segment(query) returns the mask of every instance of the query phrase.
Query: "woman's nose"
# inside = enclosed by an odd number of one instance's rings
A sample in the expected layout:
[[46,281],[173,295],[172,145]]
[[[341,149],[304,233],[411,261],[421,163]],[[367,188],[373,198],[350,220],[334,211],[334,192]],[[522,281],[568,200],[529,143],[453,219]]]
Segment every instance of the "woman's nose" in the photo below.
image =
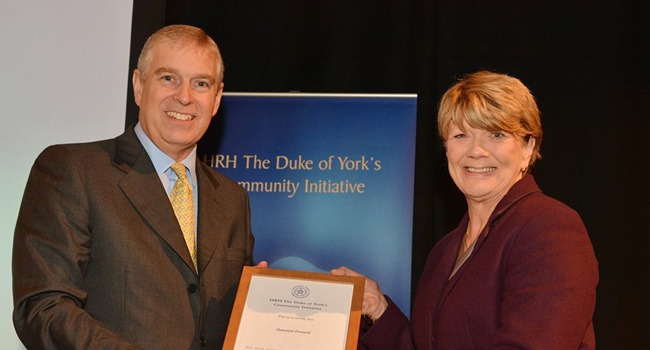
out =
[[479,138],[474,138],[471,142],[467,153],[469,157],[476,158],[484,157],[489,155],[489,153],[484,146],[483,140]]

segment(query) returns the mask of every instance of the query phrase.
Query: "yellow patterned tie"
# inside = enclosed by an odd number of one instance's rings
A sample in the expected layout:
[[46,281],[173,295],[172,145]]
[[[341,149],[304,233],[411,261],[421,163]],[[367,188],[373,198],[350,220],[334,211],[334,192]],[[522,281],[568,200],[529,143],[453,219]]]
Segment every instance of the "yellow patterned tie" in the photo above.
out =
[[172,189],[170,198],[172,206],[180,226],[194,265],[198,272],[197,261],[197,254],[195,246],[195,224],[194,207],[192,197],[192,189],[188,180],[185,167],[182,163],[178,163],[171,164],[171,168],[178,177],[176,182]]

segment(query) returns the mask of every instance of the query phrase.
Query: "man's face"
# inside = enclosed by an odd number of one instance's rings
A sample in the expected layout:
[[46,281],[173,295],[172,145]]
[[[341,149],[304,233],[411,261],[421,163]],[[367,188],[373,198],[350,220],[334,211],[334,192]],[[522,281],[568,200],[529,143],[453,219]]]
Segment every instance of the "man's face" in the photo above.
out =
[[219,106],[224,83],[217,81],[217,60],[204,50],[191,45],[182,46],[160,43],[152,48],[150,61],[148,66],[145,80],[141,81],[141,72],[136,69],[133,76],[133,85],[136,104],[140,107],[139,120],[145,133],[159,149],[177,161],[186,157],[206,131]]

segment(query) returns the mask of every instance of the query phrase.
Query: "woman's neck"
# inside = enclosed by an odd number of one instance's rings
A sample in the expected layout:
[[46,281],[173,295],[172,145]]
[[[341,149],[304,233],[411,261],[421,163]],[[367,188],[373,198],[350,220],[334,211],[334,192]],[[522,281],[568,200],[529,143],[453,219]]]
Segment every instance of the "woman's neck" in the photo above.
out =
[[468,234],[469,238],[474,238],[478,236],[485,226],[497,205],[499,201],[479,202],[475,202],[468,199],[468,215],[469,219],[468,228]]

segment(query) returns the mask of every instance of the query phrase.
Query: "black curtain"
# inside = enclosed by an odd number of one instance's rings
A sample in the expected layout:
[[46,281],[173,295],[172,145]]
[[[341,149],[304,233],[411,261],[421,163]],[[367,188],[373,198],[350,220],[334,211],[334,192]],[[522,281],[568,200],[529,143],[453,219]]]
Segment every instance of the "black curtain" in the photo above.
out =
[[[650,170],[650,116],[645,103],[650,101],[650,1],[557,2],[553,1],[384,1],[342,0],[316,1],[223,1],[135,0],[134,4],[132,53],[138,53],[146,37],[164,24],[186,23],[204,28],[219,43],[226,65],[226,91],[257,92],[418,93],[418,115],[413,262],[413,281],[416,285],[427,253],[434,243],[456,225],[465,210],[464,200],[447,175],[444,151],[436,133],[435,114],[439,97],[456,79],[469,72],[486,69],[509,74],[521,79],[534,92],[541,110],[544,133],[541,159],[533,173],[545,192],[575,208],[583,217],[596,251],[601,274],[595,317],[598,347],[602,349],[650,349],[650,230],[643,219],[650,218],[650,186],[646,183]],[[138,117],[131,95],[125,123],[132,124]],[[137,57],[131,57],[131,69]]]

